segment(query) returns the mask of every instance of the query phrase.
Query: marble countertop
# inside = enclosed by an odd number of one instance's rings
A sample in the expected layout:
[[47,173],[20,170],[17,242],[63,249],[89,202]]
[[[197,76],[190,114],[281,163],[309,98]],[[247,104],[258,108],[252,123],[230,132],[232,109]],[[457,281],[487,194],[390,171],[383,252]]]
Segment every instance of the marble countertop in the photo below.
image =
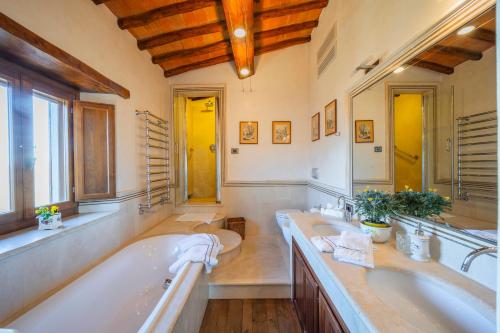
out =
[[[389,305],[382,300],[368,284],[367,273],[369,269],[351,264],[342,263],[334,260],[332,254],[319,252],[310,241],[311,237],[319,234],[313,230],[313,225],[319,223],[325,223],[321,216],[305,213],[290,214],[292,235],[296,241],[339,311],[352,333],[357,332],[382,332],[386,333],[417,332],[437,332],[441,330],[437,327],[430,328],[431,322],[423,323],[417,327],[403,317],[396,307]],[[488,319],[495,320],[495,292],[434,261],[424,263],[414,261],[404,254],[397,251],[394,241],[384,244],[375,244],[374,258],[375,262],[375,269],[383,268],[392,270],[410,272],[420,277],[430,279],[451,289],[464,302],[473,301],[479,305],[481,313]],[[335,222],[346,223],[339,219]]]

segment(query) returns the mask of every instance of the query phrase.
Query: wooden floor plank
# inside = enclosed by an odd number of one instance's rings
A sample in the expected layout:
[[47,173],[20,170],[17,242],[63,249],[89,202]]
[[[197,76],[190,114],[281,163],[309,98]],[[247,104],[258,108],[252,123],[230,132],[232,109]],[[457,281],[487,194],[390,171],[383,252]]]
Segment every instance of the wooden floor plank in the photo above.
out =
[[225,332],[232,333],[242,333],[243,309],[243,300],[229,300],[228,305],[228,310],[227,312],[228,316],[227,321]]
[[253,301],[252,318],[253,328],[254,332],[268,332],[267,317],[266,304],[266,300],[264,299],[257,299]]
[[277,307],[279,303],[280,300],[276,299],[267,299],[265,302],[267,314],[267,320],[268,332],[271,333],[279,333],[278,317],[277,312]]
[[203,333],[299,333],[301,332],[297,317],[290,299],[234,299],[232,300],[209,300],[200,332]]
[[253,301],[254,300],[249,299],[245,299],[244,301],[243,299],[242,320],[242,333],[253,333],[252,313]]

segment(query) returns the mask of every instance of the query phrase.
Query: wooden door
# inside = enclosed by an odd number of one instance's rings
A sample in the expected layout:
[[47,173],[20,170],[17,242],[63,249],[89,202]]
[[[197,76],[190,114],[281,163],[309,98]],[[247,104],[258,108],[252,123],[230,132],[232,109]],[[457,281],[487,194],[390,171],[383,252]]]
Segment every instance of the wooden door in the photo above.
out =
[[319,321],[318,333],[345,333],[330,307],[325,297],[321,291],[319,294],[318,323]]
[[304,287],[305,273],[305,264],[300,254],[294,244],[293,251],[293,293],[292,298],[297,314],[302,329],[304,329],[305,303],[305,291]]
[[318,299],[319,287],[317,282],[312,274],[306,266],[304,272],[305,270],[304,289],[304,303],[305,308],[304,315],[304,325],[303,329],[304,333],[316,333],[318,330]]

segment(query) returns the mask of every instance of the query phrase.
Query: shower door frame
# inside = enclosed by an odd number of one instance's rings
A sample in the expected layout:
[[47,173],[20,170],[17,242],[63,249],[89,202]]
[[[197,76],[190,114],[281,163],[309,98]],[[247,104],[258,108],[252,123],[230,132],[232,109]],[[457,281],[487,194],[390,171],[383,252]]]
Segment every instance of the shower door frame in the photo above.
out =
[[218,205],[222,204],[222,193],[224,158],[224,135],[225,85],[181,85],[172,85],[172,98],[171,107],[173,120],[174,150],[175,172],[175,179],[174,186],[177,190],[178,186],[183,186],[183,194],[181,199],[175,190],[175,204],[183,206],[192,206],[199,205],[199,203],[191,204],[186,200],[187,192],[187,174],[185,170],[185,176],[181,180],[180,173],[180,167],[187,169],[187,159],[184,158],[184,165],[180,166],[180,153],[187,154],[186,148],[183,152],[179,151],[180,134],[178,127],[178,115],[175,108],[175,97],[179,96],[188,97],[215,97],[216,102],[215,109],[215,120],[216,124],[215,129],[216,161],[216,200],[212,203],[204,203],[203,206]]

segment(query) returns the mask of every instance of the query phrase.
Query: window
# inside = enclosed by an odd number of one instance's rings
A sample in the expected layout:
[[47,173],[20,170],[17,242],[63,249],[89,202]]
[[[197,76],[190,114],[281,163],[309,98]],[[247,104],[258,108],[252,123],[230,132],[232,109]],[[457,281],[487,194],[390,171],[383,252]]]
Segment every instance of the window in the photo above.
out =
[[77,95],[77,91],[13,64],[0,60],[0,131],[0,235],[35,224],[35,211],[37,207],[55,204],[59,206],[63,215],[72,215],[75,210],[73,190],[72,143],[72,105]]

